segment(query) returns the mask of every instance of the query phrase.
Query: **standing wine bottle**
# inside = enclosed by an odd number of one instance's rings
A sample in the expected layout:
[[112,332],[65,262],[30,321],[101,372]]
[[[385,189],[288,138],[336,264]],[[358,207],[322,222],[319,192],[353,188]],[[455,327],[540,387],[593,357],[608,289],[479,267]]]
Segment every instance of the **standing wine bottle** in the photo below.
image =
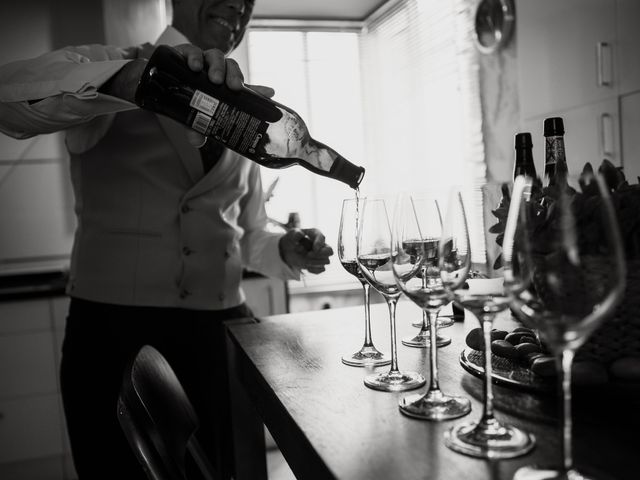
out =
[[545,154],[545,176],[546,184],[550,186],[566,184],[568,170],[566,161],[564,139],[564,128],[563,119],[559,117],[552,117],[544,120]]
[[515,151],[516,151],[513,175],[514,180],[518,175],[525,175],[535,179],[537,175],[533,158],[532,149],[532,138],[530,133],[526,132],[516,134],[515,139]]
[[159,45],[150,58],[141,78],[135,96],[135,101],[138,106],[167,116],[223,144],[228,148],[268,168],[284,168],[298,164],[315,173],[341,181],[356,189],[364,176],[364,168],[354,165],[329,147],[313,139],[310,135],[304,122],[295,111],[247,88],[236,91],[230,89],[225,85],[217,85],[210,82],[205,71],[195,72],[188,67],[184,57],[171,47]]

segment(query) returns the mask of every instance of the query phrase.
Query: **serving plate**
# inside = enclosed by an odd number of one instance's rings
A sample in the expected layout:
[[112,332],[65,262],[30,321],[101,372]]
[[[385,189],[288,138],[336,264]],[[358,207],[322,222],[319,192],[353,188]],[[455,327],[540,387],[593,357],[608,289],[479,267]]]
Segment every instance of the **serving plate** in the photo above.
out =
[[[554,379],[541,377],[532,372],[524,366],[518,363],[492,353],[492,378],[494,383],[524,390],[530,392],[554,393],[557,387]],[[484,352],[466,348],[460,353],[460,362],[463,368],[473,375],[479,378],[484,378]]]

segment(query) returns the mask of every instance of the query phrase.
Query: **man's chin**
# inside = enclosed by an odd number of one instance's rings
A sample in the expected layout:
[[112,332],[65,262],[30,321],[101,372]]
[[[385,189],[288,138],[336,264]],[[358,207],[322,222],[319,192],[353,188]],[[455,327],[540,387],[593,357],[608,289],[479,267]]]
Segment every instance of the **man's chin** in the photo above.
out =
[[226,35],[228,36],[208,36],[202,39],[200,47],[205,50],[210,49],[217,49],[227,54],[231,52],[235,47],[234,39],[233,36]]

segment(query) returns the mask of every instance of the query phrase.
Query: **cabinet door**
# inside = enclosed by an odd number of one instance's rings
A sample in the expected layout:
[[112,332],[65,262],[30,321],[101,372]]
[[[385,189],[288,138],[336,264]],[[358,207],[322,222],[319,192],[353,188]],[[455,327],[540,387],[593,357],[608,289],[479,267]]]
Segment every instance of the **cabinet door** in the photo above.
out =
[[277,314],[287,313],[287,300],[286,285],[284,281],[262,277],[248,278],[243,280],[242,287],[246,297],[246,302],[253,312],[255,316],[259,317]]
[[49,305],[46,299],[37,299],[36,300],[18,301],[9,301],[0,303],[0,335],[6,335],[14,333],[20,333],[49,330],[50,328],[50,322]]
[[620,103],[621,117],[622,145],[622,155],[624,171],[628,181],[632,184],[639,183],[640,173],[640,92],[621,97]]
[[0,398],[16,398],[34,394],[53,393],[57,392],[57,374],[54,358],[54,340],[51,332],[38,332],[34,333],[6,336],[0,336]]
[[640,90],[640,63],[639,59],[640,39],[640,29],[638,25],[640,22],[640,1],[636,0],[617,0],[618,32],[618,61],[620,76],[620,94],[624,95],[628,93]]
[[534,157],[538,174],[542,175],[544,171],[544,148],[543,125],[544,117],[559,116],[563,118],[566,132],[565,139],[567,162],[570,174],[579,174],[582,170],[585,163],[589,161],[596,170],[605,157],[616,166],[621,166],[620,129],[618,98],[614,98],[577,108],[554,112],[523,122],[524,131],[530,131],[533,137],[534,149]]
[[559,111],[605,99],[616,95],[615,60],[613,49],[616,37],[615,0],[518,0],[517,5],[517,53],[521,118],[527,119],[543,115],[548,112]]
[[62,437],[58,396],[54,394],[49,395],[35,396],[0,402],[0,463],[31,459],[48,456],[60,455],[62,451]]

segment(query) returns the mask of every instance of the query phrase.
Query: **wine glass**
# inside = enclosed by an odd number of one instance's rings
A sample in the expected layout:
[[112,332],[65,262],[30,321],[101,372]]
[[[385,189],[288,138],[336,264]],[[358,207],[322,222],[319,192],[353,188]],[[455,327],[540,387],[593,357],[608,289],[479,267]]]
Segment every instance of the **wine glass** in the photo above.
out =
[[562,396],[562,439],[563,465],[555,467],[526,466],[518,470],[514,478],[518,480],[547,479],[590,479],[574,467],[572,448],[571,373],[573,359],[576,351],[596,328],[611,316],[624,294],[626,273],[622,242],[618,222],[604,181],[600,176],[587,173],[580,178],[583,193],[577,193],[569,184],[578,185],[573,178],[567,183],[559,182],[552,188],[541,190],[530,178],[520,177],[516,179],[505,230],[504,245],[505,283],[513,294],[512,309],[525,324],[537,330],[539,337],[556,358]]
[[[424,310],[428,317],[429,323],[430,345],[436,345],[437,328],[436,319],[441,308],[451,301],[451,293],[445,289],[441,278],[438,260],[439,254],[439,245],[442,234],[442,223],[438,201],[434,196],[426,194],[403,195],[398,196],[394,218],[391,247],[392,253],[392,269],[395,280],[403,293]],[[406,396],[399,401],[399,408],[402,413],[415,418],[431,420],[443,420],[460,417],[470,412],[472,406],[467,398],[447,395],[440,389],[438,378],[437,348],[430,348],[430,383],[426,393]]]
[[358,198],[344,200],[342,206],[340,224],[338,236],[338,256],[341,263],[347,272],[355,276],[361,283],[364,291],[365,327],[364,343],[361,348],[354,353],[343,355],[342,362],[347,365],[359,367],[364,366],[379,366],[391,364],[391,360],[382,353],[374,346],[371,335],[370,314],[370,286],[365,279],[358,266],[356,258],[357,244],[357,229],[360,205],[363,201]]
[[[503,271],[496,262],[501,252],[492,228],[497,221],[492,212],[500,212],[509,194],[508,186],[490,183],[468,192],[475,202],[470,205],[481,211],[472,211],[472,217],[466,216],[461,190],[454,191],[451,205],[449,209],[451,223],[445,223],[443,235],[444,247],[440,260],[443,282],[453,291],[455,300],[466,308],[479,320],[482,327],[484,342],[484,392],[482,417],[478,420],[462,423],[455,426],[445,434],[445,444],[452,450],[475,457],[497,459],[517,457],[528,452],[535,446],[534,436],[514,426],[499,421],[494,415],[493,402],[491,352],[491,330],[495,315],[509,307],[509,297],[503,285]],[[466,277],[466,282],[460,284],[460,279]],[[469,219],[477,219],[473,225]],[[475,207],[480,201],[480,207]]]
[[[417,327],[421,330],[415,335],[410,335],[402,339],[401,342],[405,346],[417,348],[426,348],[430,347],[430,321],[426,311],[423,310],[423,313],[421,321],[412,323],[412,326]],[[441,316],[439,315],[436,320],[436,346],[441,347],[448,346],[451,342],[451,338],[447,336],[440,334],[440,329],[452,326],[455,322],[453,316]]]
[[424,377],[416,372],[405,372],[398,369],[396,342],[396,325],[395,314],[397,301],[401,294],[393,276],[391,264],[391,230],[385,202],[383,198],[365,198],[363,202],[360,222],[358,230],[357,253],[357,263],[367,282],[384,297],[388,305],[391,331],[391,367],[387,373],[373,374],[365,377],[364,382],[367,387],[378,390],[387,391],[403,391],[421,387],[426,383]]

